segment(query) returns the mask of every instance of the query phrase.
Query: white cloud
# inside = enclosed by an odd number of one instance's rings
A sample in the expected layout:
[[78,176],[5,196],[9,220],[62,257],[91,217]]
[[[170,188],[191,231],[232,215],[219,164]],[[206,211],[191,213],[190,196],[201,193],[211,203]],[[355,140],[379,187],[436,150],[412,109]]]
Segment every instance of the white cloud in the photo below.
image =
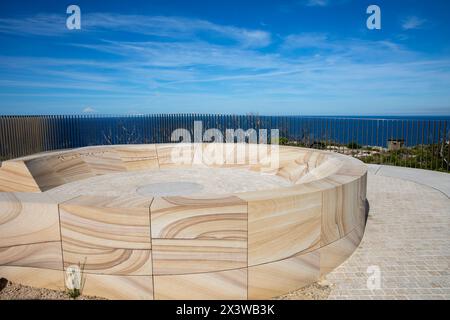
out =
[[329,1],[327,0],[307,0],[305,3],[306,6],[319,6],[323,7],[328,5],[329,3]]
[[344,5],[351,1],[352,0],[300,0],[300,1],[296,3],[307,7],[322,7],[335,6]]
[[[285,42],[275,53],[265,53],[248,48],[221,46],[203,42],[134,42],[104,41],[94,45],[81,45],[87,48],[115,55],[114,63],[108,63],[104,60],[95,61],[71,59],[19,57],[0,57],[0,85],[8,88],[21,87],[23,92],[33,92],[33,88],[54,88],[69,95],[80,91],[80,96],[91,95],[96,91],[99,97],[113,94],[138,97],[155,97],[156,91],[161,100],[170,95],[184,96],[189,92],[208,95],[219,92],[235,97],[256,94],[265,96],[286,94],[292,96],[322,94],[326,92],[342,95],[351,92],[376,91],[388,91],[393,95],[398,88],[398,93],[423,92],[425,87],[432,88],[431,83],[438,89],[449,82],[450,61],[443,60],[424,61],[423,57],[393,42],[356,39],[335,39],[325,34],[304,33],[287,37]],[[42,81],[43,75],[47,81]]]
[[[220,38],[232,40],[244,47],[250,47],[254,48],[265,47],[271,43],[271,33],[257,29],[249,29],[226,25],[217,24],[206,20],[177,17],[159,16],[129,15],[106,13],[88,13],[82,15],[81,28],[83,32],[90,32],[115,31],[136,33],[141,35],[154,36],[175,39],[185,39],[187,40],[209,38]],[[0,18],[0,33],[28,35],[55,36],[59,36],[63,34],[70,34],[65,25],[65,16],[53,14],[41,14],[26,18]]]
[[426,19],[422,19],[416,16],[410,16],[402,21],[402,27],[404,30],[419,29],[428,21]]
[[39,14],[30,17],[14,18],[0,18],[0,33],[17,34],[41,35],[48,36],[58,36],[68,31],[66,27],[66,19],[64,15],[50,14]]
[[243,45],[249,47],[264,47],[271,43],[271,36],[268,32],[256,29],[248,29],[236,27],[228,25],[220,25],[204,20],[179,17],[157,16],[127,15],[104,13],[94,13],[87,15],[84,19],[84,27],[90,30],[118,30],[138,33],[140,34],[149,35],[179,39],[181,38],[190,39],[197,37],[201,37],[200,33],[204,33],[229,39],[234,40]]
[[231,70],[248,69],[271,68],[275,66],[281,67],[283,64],[282,60],[276,61],[280,58],[278,54],[262,54],[257,51],[246,48],[216,45],[211,43],[194,41],[190,42],[158,42],[154,41],[134,42],[106,41],[98,44],[76,45],[83,47],[120,56],[140,63],[141,66],[151,67],[172,68],[183,68],[185,69],[199,67],[209,68],[216,67],[226,68]]
[[91,107],[87,107],[83,109],[82,112],[83,113],[94,113],[98,112],[93,108]]
[[294,34],[287,36],[281,46],[282,52],[285,54],[290,53],[303,55],[312,54],[333,59],[337,57],[363,61],[370,61],[373,59],[385,61],[401,61],[397,58],[404,60],[410,60],[417,58],[415,53],[407,49],[403,46],[391,41],[385,40],[380,40],[376,41],[370,40],[351,38],[341,38],[337,39],[327,34],[321,33],[302,33],[300,34]]
[[[73,46],[97,51],[102,54],[86,55],[88,59],[48,57],[22,57],[0,56],[0,97],[9,98],[13,104],[26,106],[26,95],[36,97],[44,108],[47,104],[60,105],[87,113],[123,110],[124,104],[137,112],[153,112],[157,106],[159,111],[186,112],[198,111],[198,106],[204,106],[205,110],[219,110],[219,106],[232,106],[236,112],[247,111],[246,107],[266,106],[269,111],[276,105],[284,109],[304,104],[316,106],[352,105],[367,101],[377,101],[386,106],[396,98],[405,105],[430,98],[430,103],[440,104],[449,95],[450,77],[450,61],[446,59],[427,60],[424,56],[392,41],[378,41],[350,38],[337,38],[330,33],[305,33],[283,36],[267,50],[258,50],[261,46],[270,43],[270,34],[262,31],[215,24],[204,20],[167,17],[119,16],[103,13],[94,20],[92,16],[83,23],[88,36],[82,39],[70,39],[77,42],[64,43],[68,53]],[[45,27],[32,31],[29,24],[11,23],[7,29],[0,18],[0,32],[38,32],[45,35]],[[130,41],[131,37],[121,38],[123,31],[139,33],[141,41]],[[78,97],[69,101],[65,103],[63,97]]]
[[316,48],[318,49],[329,48],[332,46],[332,42],[328,38],[327,34],[317,33],[304,33],[300,34],[295,34],[287,36],[284,40],[283,49],[306,48]]

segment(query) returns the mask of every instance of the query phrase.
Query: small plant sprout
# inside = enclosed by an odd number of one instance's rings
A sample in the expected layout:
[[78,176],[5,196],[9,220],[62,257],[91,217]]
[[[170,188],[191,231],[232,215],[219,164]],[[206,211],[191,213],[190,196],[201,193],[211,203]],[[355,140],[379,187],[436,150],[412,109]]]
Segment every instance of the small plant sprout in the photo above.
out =
[[86,262],[82,263],[84,264],[78,263],[78,265],[73,265],[69,266],[66,270],[65,278],[66,290],[67,293],[70,298],[75,299],[81,295],[84,284],[84,279],[83,274],[85,263]]

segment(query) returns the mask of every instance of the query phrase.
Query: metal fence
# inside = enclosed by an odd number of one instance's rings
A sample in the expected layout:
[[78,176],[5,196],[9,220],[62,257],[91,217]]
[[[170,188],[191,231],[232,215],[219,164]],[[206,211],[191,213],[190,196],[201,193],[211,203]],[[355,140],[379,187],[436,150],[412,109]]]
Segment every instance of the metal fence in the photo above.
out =
[[280,143],[297,146],[324,149],[351,155],[369,163],[388,164],[436,170],[450,171],[450,152],[449,143],[450,119],[440,120],[428,118],[418,119],[404,119],[394,118],[390,119],[335,117],[274,116],[242,115],[174,114],[154,114],[150,115],[122,116],[80,115],[45,116],[0,116],[0,161],[45,151],[94,145],[115,144],[170,143],[173,130],[181,128],[186,129],[193,135],[195,121],[202,121],[203,129],[217,128],[225,135],[226,129],[255,129],[257,133],[262,129],[279,129]]

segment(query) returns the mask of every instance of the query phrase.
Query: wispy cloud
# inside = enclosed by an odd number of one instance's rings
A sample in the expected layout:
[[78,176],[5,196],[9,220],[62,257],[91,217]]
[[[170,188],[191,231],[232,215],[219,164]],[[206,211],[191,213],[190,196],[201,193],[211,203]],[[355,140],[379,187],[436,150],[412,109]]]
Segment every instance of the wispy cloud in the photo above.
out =
[[[184,39],[189,40],[215,37],[234,41],[244,47],[265,47],[271,43],[271,33],[257,29],[249,29],[226,25],[220,25],[204,20],[179,17],[156,16],[130,15],[106,13],[88,13],[82,15],[81,29],[78,33],[88,32],[117,31],[134,33],[143,35],[176,39]],[[59,36],[63,34],[70,34],[65,25],[66,16],[53,14],[40,14],[32,17],[22,18],[0,18],[0,32],[5,33],[25,35],[55,36]]]
[[302,48],[316,48],[320,49],[327,48],[333,46],[332,42],[328,40],[328,36],[323,33],[304,33],[298,34],[288,35],[284,40],[283,48],[287,49]]
[[248,29],[225,25],[220,25],[204,20],[179,17],[155,16],[127,15],[104,13],[94,13],[87,15],[83,26],[89,30],[100,30],[102,29],[127,31],[147,35],[180,39],[178,38],[183,38],[187,39],[198,38],[209,35],[233,40],[247,47],[264,47],[271,43],[271,36],[268,32],[256,29]]
[[296,3],[308,7],[326,7],[331,6],[342,5],[347,3],[351,1],[352,0],[301,0]]
[[32,35],[58,36],[68,31],[65,22],[66,17],[64,15],[50,14],[39,14],[29,17],[7,18],[0,18],[0,33],[5,33],[19,35],[25,35],[23,34]]
[[426,19],[423,19],[416,16],[410,16],[402,21],[402,28],[405,30],[418,29],[422,28],[427,21]]
[[[43,88],[53,88],[63,90],[69,95],[83,90],[89,94],[95,92],[104,97],[114,94],[149,97],[150,101],[173,101],[192,94],[212,98],[211,103],[219,101],[218,96],[229,96],[239,100],[254,97],[257,101],[305,97],[316,97],[319,101],[329,96],[344,98],[353,96],[413,95],[433,91],[442,93],[450,82],[449,76],[450,60],[426,60],[394,43],[386,41],[368,41],[357,39],[335,39],[321,34],[302,34],[287,37],[286,41],[290,43],[294,52],[284,51],[270,54],[248,49],[223,47],[206,43],[185,43],[125,42],[111,41],[89,46],[85,48],[111,54],[124,60],[109,64],[101,61],[97,64],[82,59],[34,58],[12,58],[2,57],[0,65],[4,80],[0,81],[2,87]],[[295,48],[317,46],[317,53],[295,53]],[[42,77],[46,78],[47,82],[42,82]]]
[[316,6],[323,7],[328,5],[329,4],[329,0],[308,0],[303,3],[307,6],[315,7],[313,6]]
[[187,42],[162,42],[150,41],[134,42],[112,41],[104,41],[97,44],[73,44],[76,46],[109,53],[112,55],[121,56],[130,60],[140,61],[141,66],[146,66],[170,68],[183,68],[187,69],[201,66],[206,69],[218,66],[234,70],[241,69],[250,69],[269,68],[283,65],[283,61],[278,54],[262,54],[258,51],[237,47],[225,46],[204,42],[197,41]]
[[286,36],[281,46],[284,53],[289,52],[299,55],[303,55],[312,54],[331,59],[339,58],[346,58],[361,62],[372,61],[375,59],[378,61],[399,61],[399,59],[409,61],[413,60],[417,58],[417,54],[405,48],[404,46],[389,40],[367,40],[355,38],[336,38],[324,33],[300,33]]
[[[337,105],[363,108],[369,103],[382,105],[386,108],[398,105],[399,101],[405,105],[430,102],[440,107],[443,97],[447,97],[450,84],[450,60],[442,58],[429,59],[392,40],[371,40],[356,38],[337,37],[331,33],[303,33],[278,36],[275,42],[269,32],[214,23],[209,21],[176,17],[125,15],[95,13],[82,17],[82,37],[63,37],[64,41],[58,42],[68,53],[77,51],[77,55],[39,57],[27,56],[0,56],[0,96],[7,103],[26,107],[26,97],[35,97],[33,104],[57,108],[62,104],[75,110],[90,112],[107,112],[124,105],[140,112],[168,110],[182,112],[219,110],[224,106],[230,107],[229,112],[239,112],[250,107],[261,112],[273,110],[274,105],[280,106],[279,112],[292,109],[292,113],[299,113],[302,104],[328,112]],[[57,36],[66,33],[53,25],[60,17],[41,15],[22,20],[0,19],[0,33]],[[35,21],[45,22],[37,29],[32,28]],[[85,58],[78,58],[80,50]],[[132,37],[128,33],[140,34]]]

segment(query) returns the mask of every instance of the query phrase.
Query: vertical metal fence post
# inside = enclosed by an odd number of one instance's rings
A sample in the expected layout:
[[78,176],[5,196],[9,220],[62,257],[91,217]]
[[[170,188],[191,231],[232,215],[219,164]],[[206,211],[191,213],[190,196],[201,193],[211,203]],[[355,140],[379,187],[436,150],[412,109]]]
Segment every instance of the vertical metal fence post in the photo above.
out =
[[[148,143],[170,143],[172,131],[182,128],[193,134],[193,123],[197,120],[203,121],[204,129],[218,128],[226,139],[226,129],[255,129],[259,140],[259,129],[279,128],[281,136],[298,145],[352,155],[365,161],[369,156],[374,162],[408,167],[449,171],[450,164],[449,127],[449,120],[359,118],[343,117],[322,117],[238,115],[198,114],[154,114],[150,115],[116,116],[106,115],[80,115],[0,116],[0,158],[4,160],[49,150],[72,148],[109,143],[113,144]],[[106,134],[109,140],[105,139]]]

